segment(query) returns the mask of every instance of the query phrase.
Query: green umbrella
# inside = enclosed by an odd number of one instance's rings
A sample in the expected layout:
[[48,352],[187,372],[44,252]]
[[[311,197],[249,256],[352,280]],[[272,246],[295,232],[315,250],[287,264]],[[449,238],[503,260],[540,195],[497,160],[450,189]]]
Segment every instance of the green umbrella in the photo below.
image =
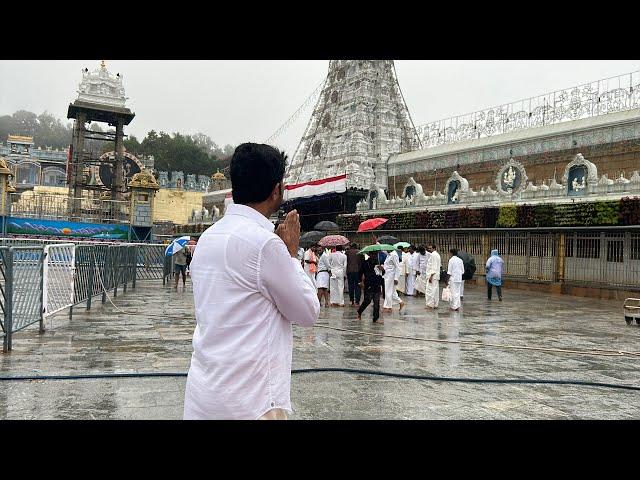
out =
[[406,248],[410,247],[410,243],[401,241],[393,245],[393,247],[397,249],[398,248]]
[[360,254],[371,252],[380,251],[392,251],[396,249],[393,245],[385,244],[374,244],[376,245],[371,245],[366,247],[359,251]]

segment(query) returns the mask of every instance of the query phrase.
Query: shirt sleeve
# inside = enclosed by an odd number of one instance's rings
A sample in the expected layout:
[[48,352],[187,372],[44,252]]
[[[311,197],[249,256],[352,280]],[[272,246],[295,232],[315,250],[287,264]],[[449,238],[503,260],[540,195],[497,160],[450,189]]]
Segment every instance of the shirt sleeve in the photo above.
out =
[[393,255],[392,258],[394,265],[395,269],[395,273],[394,280],[399,280],[400,274],[400,263],[397,255]]
[[320,305],[315,288],[310,278],[304,271],[299,261],[290,255],[283,241],[277,237],[266,242],[261,251],[260,269],[258,283],[261,293],[273,302],[282,315],[290,322],[303,326],[313,326],[319,315]]

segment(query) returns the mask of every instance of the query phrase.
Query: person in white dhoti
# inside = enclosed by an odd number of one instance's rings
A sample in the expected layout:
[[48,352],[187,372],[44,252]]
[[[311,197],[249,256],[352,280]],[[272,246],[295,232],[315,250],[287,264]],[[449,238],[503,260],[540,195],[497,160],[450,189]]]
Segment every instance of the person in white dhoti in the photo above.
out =
[[427,246],[427,250],[429,255],[426,267],[425,277],[426,285],[425,292],[426,306],[427,308],[436,309],[439,304],[439,285],[441,265],[441,258],[433,243],[429,243]]
[[457,249],[450,249],[451,257],[448,264],[448,269],[447,273],[450,275],[449,280],[449,286],[451,293],[450,309],[457,312],[461,306],[460,293],[462,281],[462,276],[464,272],[464,265],[462,259],[457,256]]
[[415,260],[418,255],[415,250],[415,248],[412,244],[409,248],[409,251],[407,260],[407,264],[406,291],[406,295],[411,296],[415,296],[415,284],[417,269],[416,270]]
[[426,294],[426,280],[425,276],[426,272],[426,267],[428,260],[429,254],[426,250],[424,246],[420,245],[418,249],[417,256],[415,262],[416,275],[415,290],[421,293]]
[[397,251],[399,262],[400,270],[398,280],[398,284],[395,291],[405,294],[406,292],[406,276],[408,273],[408,257],[406,253],[404,253],[403,249],[398,248]]
[[384,270],[385,292],[385,296],[383,310],[387,311],[391,311],[394,303],[399,304],[401,311],[404,306],[404,303],[397,294],[396,287],[399,278],[400,272],[399,258],[398,257],[397,251],[394,250],[388,254],[383,266]]
[[344,296],[344,281],[346,276],[347,258],[343,251],[343,247],[339,245],[336,247],[336,251],[329,255],[330,283],[330,300],[331,306],[345,307]]
[[316,286],[318,291],[317,295],[320,302],[322,304],[324,298],[324,306],[329,308],[329,292],[330,274],[329,259],[330,251],[323,251],[318,260],[318,270],[316,276]]

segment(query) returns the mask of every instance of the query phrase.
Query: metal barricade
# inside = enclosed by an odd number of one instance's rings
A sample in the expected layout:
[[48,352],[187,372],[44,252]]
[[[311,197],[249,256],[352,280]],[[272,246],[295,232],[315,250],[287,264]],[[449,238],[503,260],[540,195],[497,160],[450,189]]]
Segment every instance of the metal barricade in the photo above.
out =
[[3,279],[4,283],[3,294],[4,305],[3,311],[4,315],[3,330],[5,334],[3,341],[3,351],[12,350],[12,337],[14,333],[39,321],[40,331],[43,331],[43,307],[42,303],[43,281],[43,266],[44,252],[43,247],[10,247],[2,250]]
[[76,261],[75,260],[75,244],[69,243],[68,244],[48,245],[44,247],[43,284],[43,313],[45,318],[73,305],[74,301],[74,277]]

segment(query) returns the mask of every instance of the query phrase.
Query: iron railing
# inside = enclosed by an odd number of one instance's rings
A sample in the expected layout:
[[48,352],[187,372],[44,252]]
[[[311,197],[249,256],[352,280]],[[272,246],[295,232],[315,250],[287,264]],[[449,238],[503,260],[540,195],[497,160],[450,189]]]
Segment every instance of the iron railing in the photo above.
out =
[[0,246],[0,308],[2,312],[0,319],[0,334],[3,338],[3,352],[11,350],[13,333],[36,322],[40,323],[40,332],[44,331],[44,319],[69,308],[69,318],[72,318],[74,306],[86,302],[86,309],[90,310],[93,297],[102,294],[102,304],[107,301],[107,293],[111,290],[116,297],[120,287],[126,292],[129,285],[135,289],[137,279],[162,279],[164,285],[171,274],[173,257],[165,257],[165,245],[88,243],[47,244],[46,240],[32,240],[35,245],[18,246],[12,245]]
[[[55,220],[78,221],[92,223],[128,223],[130,202],[119,200],[106,200],[85,197],[81,198],[70,198],[66,195],[44,194],[33,194],[29,195],[15,193],[10,194],[11,202],[11,215],[16,217]],[[70,214],[72,210],[77,213],[71,218]]]
[[[484,276],[484,265],[492,249],[497,249],[504,261],[503,276],[508,279],[548,283],[559,282],[567,284],[604,288],[640,289],[640,234],[637,229],[592,229],[544,231],[536,230],[461,230],[423,230],[375,231],[376,236],[392,235],[399,239],[417,245],[425,245],[429,242],[435,243],[445,269],[450,256],[449,251],[452,247],[468,253],[475,258],[477,268],[476,275]],[[372,244],[371,233],[343,232],[345,236],[362,246]]]

